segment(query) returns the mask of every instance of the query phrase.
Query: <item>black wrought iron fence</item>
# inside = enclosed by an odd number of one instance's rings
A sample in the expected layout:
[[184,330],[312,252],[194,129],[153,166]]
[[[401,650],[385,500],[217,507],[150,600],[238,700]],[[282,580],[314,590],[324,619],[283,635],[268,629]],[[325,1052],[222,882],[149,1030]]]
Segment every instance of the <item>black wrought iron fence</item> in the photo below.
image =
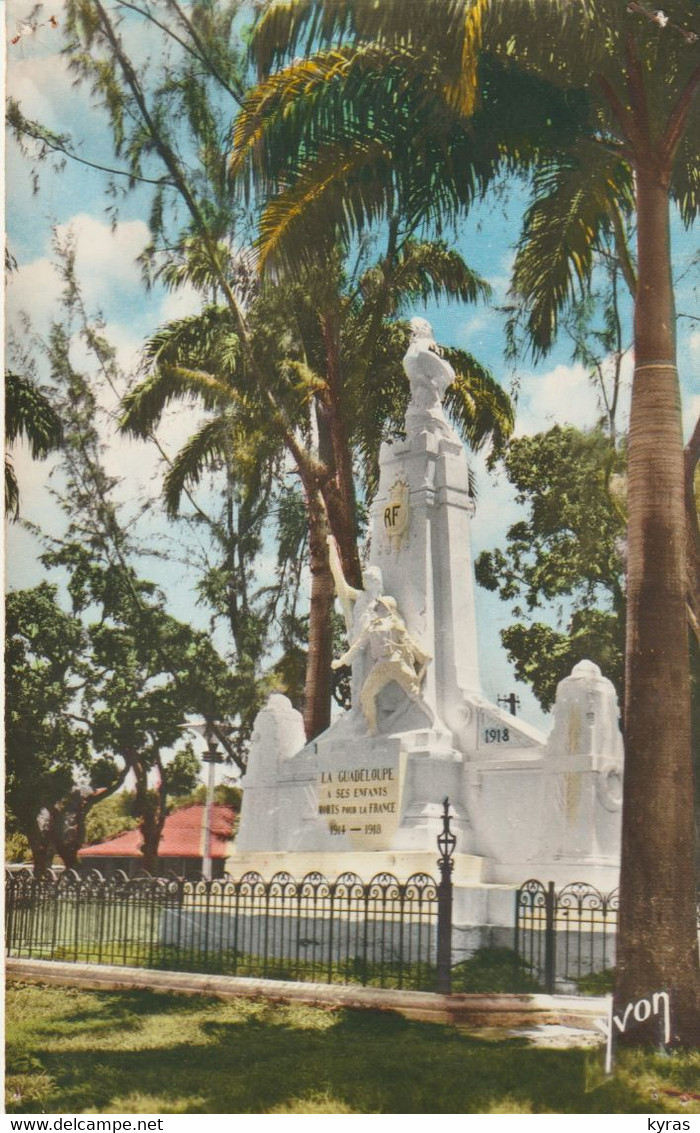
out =
[[526,966],[543,984],[549,994],[566,986],[579,988],[586,979],[614,967],[618,903],[618,889],[605,896],[592,885],[582,882],[569,883],[556,893],[553,881],[546,884],[532,878],[517,890],[515,906],[515,948],[517,963]]
[[9,956],[283,979],[347,983],[432,990],[438,986],[438,885],[431,876],[419,872],[403,883],[389,873],[379,873],[367,884],[350,871],[330,882],[319,873],[310,873],[300,881],[280,872],[267,882],[257,873],[246,873],[239,881],[228,876],[214,881],[142,875],[130,878],[120,871],[104,877],[95,870],[82,877],[72,871],[36,876],[30,871],[8,874],[6,885],[6,943]]

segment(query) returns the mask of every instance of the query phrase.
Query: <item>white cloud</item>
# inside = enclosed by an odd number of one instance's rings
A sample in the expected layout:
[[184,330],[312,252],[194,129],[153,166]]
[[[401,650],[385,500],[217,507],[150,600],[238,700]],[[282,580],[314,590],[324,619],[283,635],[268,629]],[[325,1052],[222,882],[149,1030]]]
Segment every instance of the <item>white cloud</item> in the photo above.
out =
[[61,292],[61,282],[57,271],[48,257],[43,257],[20,267],[10,275],[7,285],[6,296],[6,316],[9,329],[15,327],[21,314],[28,314],[38,329],[43,330],[57,310]]
[[[521,376],[519,401],[516,417],[516,435],[529,434],[546,430],[557,424],[569,424],[581,428],[592,427],[603,414],[603,407],[599,394],[586,369],[581,363],[571,365],[559,364],[542,375],[530,374]],[[632,358],[627,354],[623,360],[621,381],[622,385],[617,420],[618,429],[626,429],[632,370]],[[609,374],[612,362],[603,367]]]
[[85,212],[72,217],[70,221],[57,227],[57,237],[62,243],[72,236],[76,244],[76,273],[89,301],[102,302],[113,294],[114,288],[120,286],[142,288],[140,270],[136,260],[148,242],[150,233],[147,225],[143,220],[121,221],[113,228]]
[[[72,91],[67,59],[58,53],[43,54],[38,59],[35,50],[23,56],[17,52],[31,50],[20,42],[17,46],[8,44],[7,94],[19,102],[24,114],[50,128],[63,131],[71,109],[78,109],[80,96]],[[38,39],[32,46],[40,47]],[[47,37],[43,30],[37,34]],[[51,41],[56,45],[56,38]]]
[[194,314],[201,309],[202,303],[201,295],[190,285],[185,285],[177,290],[167,294],[161,304],[159,314],[159,323],[164,323],[175,319],[179,319]]
[[[88,311],[112,302],[120,291],[124,299],[143,293],[137,259],[148,239],[148,226],[141,220],[119,222],[114,228],[82,212],[55,229],[58,239],[63,245],[72,234],[75,241],[76,253],[75,270]],[[51,319],[56,317],[62,288],[61,278],[51,255],[47,254],[17,268],[10,277],[7,292],[8,320],[11,326],[21,311],[27,313],[39,331],[44,330]]]
[[591,424],[597,413],[596,399],[585,367],[580,364],[569,366],[561,364],[542,375],[529,375],[521,380],[521,391],[516,421],[516,434],[520,435],[538,432],[550,428],[556,423],[567,423],[577,425]]

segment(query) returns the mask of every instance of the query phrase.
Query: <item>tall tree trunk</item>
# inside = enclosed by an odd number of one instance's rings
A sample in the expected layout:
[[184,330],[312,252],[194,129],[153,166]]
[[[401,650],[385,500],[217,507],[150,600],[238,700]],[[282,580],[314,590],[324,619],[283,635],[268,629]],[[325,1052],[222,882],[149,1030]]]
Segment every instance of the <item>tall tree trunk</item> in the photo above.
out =
[[335,595],[334,584],[330,568],[327,541],[328,528],[326,522],[324,508],[316,493],[308,497],[309,515],[309,551],[311,578],[311,590],[304,712],[304,724],[307,740],[313,739],[330,726],[332,640],[331,619]]
[[142,838],[141,852],[143,869],[154,876],[158,874],[158,851],[166,814],[166,797],[165,785],[162,779],[156,790],[148,787],[148,767],[137,758],[130,764],[135,776],[136,811],[140,819],[140,831]]
[[325,313],[322,319],[322,329],[326,354],[326,365],[329,396],[327,417],[335,476],[325,484],[323,491],[330,526],[338,548],[344,573],[348,583],[358,589],[362,588],[362,574],[357,542],[357,525],[356,502],[352,455],[343,387],[339,317],[336,313]]
[[78,870],[80,864],[77,853],[85,842],[85,824],[82,806],[82,798],[79,790],[74,790],[68,798],[58,805],[52,808],[52,828],[54,845],[66,869]]
[[26,832],[27,839],[30,846],[35,874],[41,874],[50,868],[54,854],[54,848],[51,836],[48,817],[46,826],[40,825],[36,820]]
[[616,997],[617,1006],[652,991],[669,990],[673,994],[674,1030],[684,1043],[692,1043],[696,1026],[697,964],[693,862],[693,782],[690,733],[689,661],[686,608],[684,484],[680,400],[676,363],[674,302],[671,282],[668,190],[663,176],[651,164],[637,170],[638,286],[635,310],[635,363],[628,456],[628,541],[625,730],[626,747]]

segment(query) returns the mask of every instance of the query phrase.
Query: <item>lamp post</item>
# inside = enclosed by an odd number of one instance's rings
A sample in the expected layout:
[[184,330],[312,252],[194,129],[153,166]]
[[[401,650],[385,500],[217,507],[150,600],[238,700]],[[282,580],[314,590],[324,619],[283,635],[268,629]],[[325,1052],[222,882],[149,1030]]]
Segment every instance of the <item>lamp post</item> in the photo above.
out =
[[499,695],[497,698],[498,705],[508,706],[510,713],[514,716],[518,715],[516,709],[520,707],[520,701],[518,696],[513,691],[508,695]]
[[205,822],[202,873],[206,880],[210,882],[212,875],[212,815],[215,781],[215,765],[223,762],[223,756],[220,752],[213,732],[212,721],[206,719],[199,722],[187,722],[180,726],[204,738],[207,744],[206,752],[202,757],[203,762],[208,764],[207,787],[205,813]]
[[440,880],[437,891],[438,905],[437,948],[437,969],[438,991],[445,994],[451,994],[452,916],[453,891],[452,874],[454,867],[453,856],[456,844],[456,836],[451,830],[451,817],[449,809],[449,798],[443,800],[442,830],[436,839],[441,856],[438,861],[440,872]]

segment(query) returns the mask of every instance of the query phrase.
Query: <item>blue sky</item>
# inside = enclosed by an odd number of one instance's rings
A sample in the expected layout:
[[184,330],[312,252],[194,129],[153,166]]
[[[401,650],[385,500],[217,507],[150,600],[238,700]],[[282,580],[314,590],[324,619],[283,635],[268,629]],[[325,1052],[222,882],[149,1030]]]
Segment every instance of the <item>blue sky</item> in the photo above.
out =
[[[43,334],[58,311],[60,282],[52,264],[52,228],[64,239],[71,232],[77,247],[77,271],[90,309],[100,310],[126,376],[134,374],[142,341],[162,322],[197,309],[197,297],[188,290],[172,294],[158,288],[145,293],[136,260],[147,241],[148,190],[141,189],[120,199],[117,226],[111,227],[105,174],[68,162],[60,173],[43,165],[37,193],[32,190],[31,166],[9,139],[6,157],[7,224],[9,247],[19,266],[7,289],[7,324],[10,331],[19,327],[23,311],[30,315],[34,329]],[[16,46],[8,42],[21,30],[33,5],[13,0],[7,6],[8,48],[8,92],[20,101],[25,113],[57,131],[79,134],[82,155],[91,160],[113,163],[106,127],[99,114],[89,111],[87,92],[74,89],[60,53],[62,33],[45,22],[53,15],[62,20],[61,2],[45,4],[37,17],[38,31],[25,31]],[[592,425],[598,416],[595,395],[582,366],[570,364],[568,343],[562,342],[543,364],[518,366],[518,433],[531,433],[565,421],[580,426]],[[458,244],[469,263],[492,282],[495,304],[504,300],[510,262],[519,224],[520,196],[514,191],[508,200],[480,206],[459,229]],[[466,348],[483,361],[508,388],[513,376],[503,359],[502,317],[483,303],[473,307],[432,305],[426,310],[439,341]],[[499,641],[498,631],[510,622],[509,607],[477,587],[476,599],[484,693],[491,699],[515,689],[521,698],[523,717],[548,730],[549,726],[528,689],[517,685]],[[472,459],[478,475],[479,502],[473,525],[473,554],[503,544],[507,528],[519,515],[504,475],[487,473],[482,456]],[[107,426],[107,469],[123,477],[120,492],[126,501],[142,492],[157,496],[160,474],[157,454],[144,443],[118,438]],[[16,454],[23,515],[46,530],[59,531],[64,519],[47,489],[53,462],[32,463],[21,447]],[[178,562],[174,542],[170,542],[171,563],[152,560],[148,573],[167,590],[174,614],[206,625],[206,613],[193,604],[194,575]],[[700,409],[697,369],[700,353],[698,324],[682,317],[678,326],[685,429],[687,436]],[[37,538],[14,524],[7,535],[7,576],[10,587],[34,585],[42,577]],[[694,246],[676,217],[673,223],[674,267],[680,278],[676,302],[681,313],[696,314],[695,278],[688,271]],[[171,415],[162,432],[163,444],[172,452],[191,434],[195,418],[183,412]],[[168,532],[164,519],[154,523],[165,539],[183,532]],[[117,404],[104,392],[104,408],[113,413]],[[134,50],[146,51],[144,42],[134,38]]]

